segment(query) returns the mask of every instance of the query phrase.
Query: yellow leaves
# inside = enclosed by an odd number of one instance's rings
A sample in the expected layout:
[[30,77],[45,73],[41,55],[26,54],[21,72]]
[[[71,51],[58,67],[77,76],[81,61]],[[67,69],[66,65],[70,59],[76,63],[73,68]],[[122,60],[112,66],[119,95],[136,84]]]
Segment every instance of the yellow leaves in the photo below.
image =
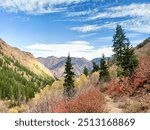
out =
[[64,78],[60,78],[62,79],[56,81],[52,84],[51,88],[55,90],[62,89],[63,89]]
[[[81,76],[77,78],[76,76],[74,79],[74,84],[77,89],[79,89],[87,85],[88,81],[88,79],[83,73]],[[50,91],[54,91],[61,90],[63,91],[64,85],[63,87],[64,79],[64,78],[59,79],[61,80],[56,80],[52,85],[50,88]]]
[[114,65],[109,68],[110,76],[112,78],[118,77],[117,76],[117,67],[118,66]]
[[77,89],[79,89],[87,85],[88,81],[88,79],[83,73],[80,77],[75,79],[75,85]]
[[18,111],[15,107],[8,110],[10,111],[7,112],[12,113],[18,113]]
[[29,106],[26,104],[22,104],[19,106],[13,107],[8,110],[8,113],[22,113],[30,111],[29,110]]
[[90,83],[93,84],[100,82],[99,81],[99,72],[95,72],[91,74],[90,79]]

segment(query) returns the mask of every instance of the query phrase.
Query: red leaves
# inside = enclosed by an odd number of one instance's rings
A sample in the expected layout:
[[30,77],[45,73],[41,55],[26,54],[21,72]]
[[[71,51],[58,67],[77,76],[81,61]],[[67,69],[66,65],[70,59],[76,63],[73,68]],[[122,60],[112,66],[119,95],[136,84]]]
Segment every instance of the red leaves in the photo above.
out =
[[100,91],[98,89],[94,88],[90,88],[90,89],[81,94],[75,98],[68,101],[65,101],[63,100],[58,107],[59,108],[57,108],[52,112],[65,113],[65,112],[72,113],[99,113],[104,111],[104,105],[103,107],[104,102],[104,98]]
[[[138,93],[144,89],[145,89],[144,86],[146,85],[150,85],[150,57],[143,57],[139,60],[139,64],[138,66],[134,72],[130,77],[120,77],[120,79],[118,82],[117,79],[113,79],[108,86],[108,94],[114,94],[114,93],[116,94],[121,92],[122,94],[133,95],[137,90],[138,92]],[[140,87],[140,91],[139,89]]]
[[145,83],[146,85],[148,84],[149,86],[150,82],[150,57],[144,57],[142,58],[141,58],[138,66],[133,74],[129,77],[123,77],[121,78],[120,76],[120,80],[117,82],[112,80],[108,88],[108,93],[111,94],[114,92],[119,92],[119,88],[122,88],[120,89],[122,93],[122,94],[133,95],[136,91],[136,90],[140,91],[138,89],[141,88],[141,90],[144,89]]
[[112,95],[117,94],[121,92],[121,87],[119,83],[117,82],[119,81],[113,80],[109,83],[107,92],[109,95],[114,94]]

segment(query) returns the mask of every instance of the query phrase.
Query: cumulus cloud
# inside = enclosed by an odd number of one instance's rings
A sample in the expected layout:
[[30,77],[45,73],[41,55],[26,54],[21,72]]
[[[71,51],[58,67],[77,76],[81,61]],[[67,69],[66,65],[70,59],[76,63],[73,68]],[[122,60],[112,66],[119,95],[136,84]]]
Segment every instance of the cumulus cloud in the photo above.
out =
[[32,52],[36,57],[42,56],[44,57],[51,56],[55,56],[59,57],[63,56],[67,56],[68,52],[70,52],[72,57],[84,57],[90,60],[94,58],[99,57],[104,53],[107,56],[111,56],[113,54],[112,49],[113,48],[108,46],[104,47],[96,48],[86,41],[73,41],[66,44],[35,44],[27,46],[28,51]]

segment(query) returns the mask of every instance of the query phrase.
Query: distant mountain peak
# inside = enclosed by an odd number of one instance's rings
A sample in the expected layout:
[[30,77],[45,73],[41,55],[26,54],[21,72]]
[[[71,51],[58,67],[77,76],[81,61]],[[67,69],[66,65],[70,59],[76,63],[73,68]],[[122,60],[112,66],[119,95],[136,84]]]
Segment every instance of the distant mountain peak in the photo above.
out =
[[[65,66],[66,58],[68,58],[63,56],[59,58],[54,56],[50,56],[46,58],[38,57],[40,58],[36,58],[49,69],[50,69],[55,77],[59,78],[63,76],[64,74]],[[76,75],[81,75],[83,72],[83,68],[86,66],[90,71],[92,68],[92,62],[83,57],[82,58],[72,57],[71,56],[73,67],[74,67],[74,71]]]

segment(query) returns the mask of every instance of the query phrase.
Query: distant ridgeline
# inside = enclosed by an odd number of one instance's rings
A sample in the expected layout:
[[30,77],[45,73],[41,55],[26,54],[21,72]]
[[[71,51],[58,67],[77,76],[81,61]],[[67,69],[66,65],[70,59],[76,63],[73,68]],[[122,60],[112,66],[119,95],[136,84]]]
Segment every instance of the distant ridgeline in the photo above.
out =
[[53,83],[54,79],[48,75],[44,77],[40,76],[39,76],[28,69],[22,65],[13,57],[13,59],[11,56],[11,58],[5,55],[4,54],[1,50],[2,50],[2,47],[0,45],[0,99],[7,100],[12,100],[18,103],[22,101],[27,101],[32,98],[34,97],[35,93],[41,91],[39,90],[47,85],[51,85]]

